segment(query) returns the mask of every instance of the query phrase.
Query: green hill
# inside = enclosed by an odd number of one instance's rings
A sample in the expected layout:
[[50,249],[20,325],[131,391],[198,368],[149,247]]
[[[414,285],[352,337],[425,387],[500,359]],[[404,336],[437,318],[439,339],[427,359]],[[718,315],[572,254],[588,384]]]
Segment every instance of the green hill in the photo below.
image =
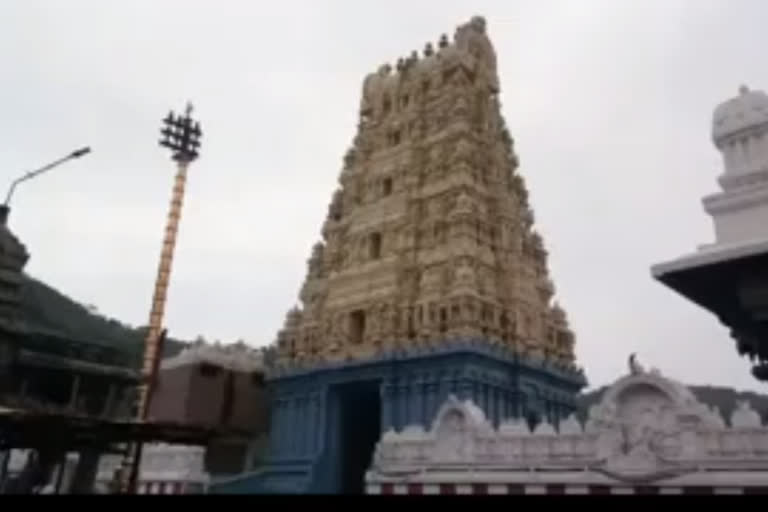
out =
[[[143,349],[146,327],[133,327],[94,312],[46,284],[24,274],[21,292],[21,306],[25,322],[30,329],[54,332],[63,337],[77,341],[104,345],[124,349],[126,353],[135,354],[136,364],[139,364],[141,353]],[[167,339],[163,356],[168,357],[177,353],[188,343],[175,339]]]

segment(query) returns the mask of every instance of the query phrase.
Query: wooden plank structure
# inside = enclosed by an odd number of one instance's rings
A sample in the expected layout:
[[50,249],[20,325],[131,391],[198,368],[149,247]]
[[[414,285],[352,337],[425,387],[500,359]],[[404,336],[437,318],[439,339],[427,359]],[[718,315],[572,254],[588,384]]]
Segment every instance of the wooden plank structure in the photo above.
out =
[[[113,445],[129,442],[162,442],[174,444],[205,445],[216,435],[222,435],[216,429],[172,423],[142,422],[131,420],[113,420],[65,414],[37,412],[2,408],[0,412],[0,450],[17,449],[30,449],[59,446],[71,449],[98,447],[106,449]],[[52,437],[51,432],[57,433]]]
[[12,449],[31,449],[35,454],[29,469],[34,475],[23,479],[22,485],[4,492],[24,494],[31,492],[32,488],[40,486],[52,478],[54,468],[62,463],[68,453],[78,452],[80,456],[70,492],[77,494],[92,493],[99,461],[103,454],[124,454],[128,445],[160,442],[190,446],[207,446],[213,438],[234,434],[217,429],[166,422],[141,422],[133,420],[113,420],[68,414],[39,412],[1,408],[0,413],[0,451],[8,451]]

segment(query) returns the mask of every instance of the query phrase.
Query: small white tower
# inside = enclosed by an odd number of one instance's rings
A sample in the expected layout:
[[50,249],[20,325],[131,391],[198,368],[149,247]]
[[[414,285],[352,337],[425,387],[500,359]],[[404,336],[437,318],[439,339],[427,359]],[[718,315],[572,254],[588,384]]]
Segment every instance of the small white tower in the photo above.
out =
[[705,211],[713,217],[716,236],[716,246],[733,245],[768,240],[768,95],[762,91],[752,91],[742,85],[738,96],[719,105],[714,111],[712,133],[713,142],[722,155],[724,164],[724,172],[718,179],[722,192],[703,198]]
[[745,86],[741,86],[738,96],[718,105],[713,114],[712,140],[723,157],[724,171],[718,180],[722,191],[703,199],[705,211],[713,217],[716,243],[700,247],[697,252],[651,267],[654,277],[677,292],[716,315],[720,322],[729,328],[739,354],[749,356],[755,364],[751,372],[759,380],[768,382],[768,95],[761,91],[751,91]]

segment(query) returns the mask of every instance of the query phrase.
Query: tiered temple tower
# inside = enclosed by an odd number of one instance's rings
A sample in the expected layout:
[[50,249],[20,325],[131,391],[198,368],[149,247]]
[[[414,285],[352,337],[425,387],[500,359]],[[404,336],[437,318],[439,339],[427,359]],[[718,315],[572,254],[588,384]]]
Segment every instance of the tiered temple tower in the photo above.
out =
[[344,160],[344,166],[323,227],[323,240],[315,245],[300,296],[302,306],[291,311],[278,340],[281,363],[309,365],[324,361],[362,360],[392,349],[437,346],[450,339],[477,337],[512,350],[568,366],[573,365],[573,337],[562,309],[552,302],[554,287],[547,273],[547,254],[540,236],[533,228],[534,219],[512,140],[500,112],[496,55],[485,32],[485,20],[477,18],[457,30],[453,45],[444,37],[435,49],[428,44],[421,59],[415,52],[408,59],[400,59],[394,71],[387,64],[364,80],[358,133]]
[[241,481],[229,489],[332,492],[362,490],[362,476],[381,431],[428,423],[450,392],[474,399],[495,423],[510,416],[556,421],[573,411],[575,395],[587,382],[574,363],[574,337],[563,310],[553,301],[554,287],[547,270],[547,254],[541,237],[534,229],[534,218],[510,134],[500,112],[496,55],[480,16],[457,28],[452,43],[444,34],[437,43],[398,61],[394,70],[387,64],[364,79],[358,131],[348,152],[322,230],[322,239],[314,247],[300,294],[301,304],[290,311],[278,336],[278,374],[273,376],[272,463],[258,480]]

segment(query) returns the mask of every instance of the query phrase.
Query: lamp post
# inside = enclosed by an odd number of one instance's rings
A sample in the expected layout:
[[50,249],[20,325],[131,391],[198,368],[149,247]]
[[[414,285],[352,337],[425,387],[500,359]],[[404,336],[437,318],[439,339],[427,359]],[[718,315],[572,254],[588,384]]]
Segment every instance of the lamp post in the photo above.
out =
[[36,170],[28,172],[13,181],[8,189],[4,203],[0,207],[0,224],[5,224],[10,207],[10,203],[17,186],[23,182],[38,176],[70,160],[79,158],[91,152],[90,147],[83,147],[72,152],[66,156],[50,163]]
[[[178,164],[166,226],[149,319],[149,326],[145,342],[142,370],[142,379],[138,391],[137,418],[140,422],[146,420],[149,408],[151,395],[159,365],[160,354],[165,336],[162,327],[170,275],[185,189],[188,165],[198,157],[202,133],[199,122],[193,121],[191,115],[194,107],[188,102],[184,115],[178,116],[171,111],[163,121],[164,126],[161,131],[160,145],[172,150],[172,159]],[[138,442],[132,445],[122,467],[128,472],[123,491],[134,494],[137,483],[142,452],[142,444]]]

